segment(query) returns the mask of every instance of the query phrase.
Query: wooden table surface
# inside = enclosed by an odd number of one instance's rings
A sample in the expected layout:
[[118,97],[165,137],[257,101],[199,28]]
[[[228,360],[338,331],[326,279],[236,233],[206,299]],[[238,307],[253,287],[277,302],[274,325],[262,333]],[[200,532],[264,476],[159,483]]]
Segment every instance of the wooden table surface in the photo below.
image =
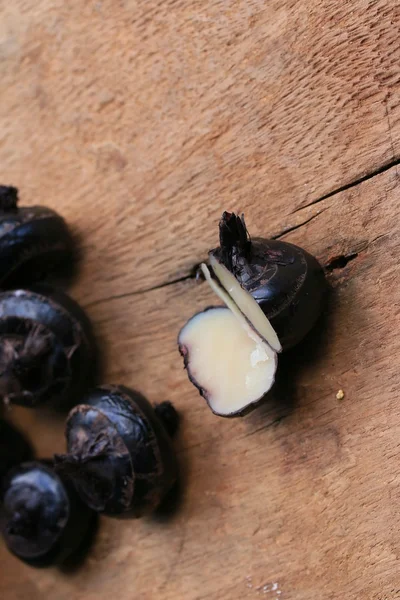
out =
[[[390,0],[267,0],[104,0],[81,2],[16,0],[0,4],[0,182],[19,186],[22,204],[44,203],[62,212],[75,232],[83,252],[80,275],[70,291],[91,316],[105,356],[104,382],[123,383],[140,389],[152,402],[170,398],[182,413],[182,427],[176,443],[182,470],[182,500],[170,517],[124,522],[102,518],[95,544],[81,568],[34,570],[21,564],[0,546],[0,597],[5,600],[232,600],[259,598],[270,600],[391,600],[400,599],[400,285],[400,185],[397,167],[400,161],[400,4]],[[177,331],[194,312],[214,301],[206,286],[194,283],[193,268],[217,242],[217,223],[223,210],[244,210],[252,234],[279,237],[305,247],[327,266],[332,290],[326,314],[306,344],[282,361],[283,384],[264,406],[245,418],[226,420],[213,416],[187,379],[176,345]],[[64,450],[63,422],[38,412],[14,409],[12,415],[30,436],[41,456]],[[335,398],[339,388],[346,392],[343,401]]]

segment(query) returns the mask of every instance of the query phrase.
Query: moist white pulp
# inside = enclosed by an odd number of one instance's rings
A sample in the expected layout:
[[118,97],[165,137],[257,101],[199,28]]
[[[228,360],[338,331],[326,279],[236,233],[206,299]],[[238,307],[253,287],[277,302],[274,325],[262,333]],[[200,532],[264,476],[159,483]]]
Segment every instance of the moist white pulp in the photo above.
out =
[[189,374],[194,383],[201,389],[211,408],[217,414],[226,416],[239,412],[249,405],[259,400],[273,385],[276,368],[276,352],[258,336],[247,323],[243,316],[234,313],[229,308],[221,307],[207,310],[194,316],[182,329],[179,338],[180,347],[187,355]]

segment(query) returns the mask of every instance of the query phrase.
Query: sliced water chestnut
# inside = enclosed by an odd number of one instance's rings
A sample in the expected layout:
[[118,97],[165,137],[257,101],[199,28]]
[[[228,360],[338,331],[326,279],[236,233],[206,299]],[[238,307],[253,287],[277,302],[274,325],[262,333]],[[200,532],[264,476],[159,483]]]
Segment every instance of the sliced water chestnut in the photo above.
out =
[[93,383],[96,366],[97,352],[89,321],[79,305],[65,294],[48,286],[39,285],[29,290],[15,290],[0,293],[0,398],[6,403],[14,403],[29,407],[45,404],[58,408],[71,402],[76,403]]
[[315,258],[297,246],[279,241],[260,239],[250,240],[243,217],[225,211],[220,222],[220,247],[209,252],[211,274],[205,264],[201,267],[205,278],[219,298],[224,302],[229,310],[214,308],[195,315],[182,329],[178,338],[179,347],[190,379],[215,413],[222,416],[235,416],[244,414],[254,407],[272,387],[277,366],[277,353],[299,343],[313,326],[322,309],[326,290],[326,284],[323,270]]
[[10,551],[23,561],[33,566],[43,567],[62,563],[77,550],[85,539],[94,522],[94,513],[83,503],[70,483],[64,479],[62,475],[56,474],[50,461],[24,463],[9,472],[3,482],[1,497],[0,524],[3,537]]
[[12,425],[8,422],[0,418],[0,485],[3,478],[11,468],[23,462],[25,462],[31,459],[33,455],[33,450],[30,444],[22,434]]
[[177,429],[178,415],[170,403],[161,403],[155,410],[141,394],[121,386],[102,386],[95,389],[82,404],[74,408],[68,416],[66,428],[67,454],[55,456],[57,470],[68,476],[84,502],[94,510],[112,517],[139,517],[156,509],[176,481],[178,473],[177,463],[169,435]]
[[210,263],[217,278],[226,287],[226,274],[220,272],[219,265],[224,266],[235,278],[240,286],[229,283],[232,287],[229,292],[247,316],[245,292],[251,294],[269,320],[277,335],[284,350],[291,348],[301,341],[314,325],[322,310],[326,294],[326,282],[323,269],[315,258],[303,249],[287,242],[258,238],[250,239],[243,216],[239,217],[233,213],[224,212],[220,224],[220,247],[210,251]]
[[237,416],[247,411],[260,401],[273,385],[276,368],[276,353],[237,318],[228,308],[211,308],[194,316],[181,330],[178,341],[180,351],[183,356],[190,380],[197,388],[215,414],[222,416]]
[[18,207],[18,191],[16,187],[0,185],[0,287],[4,289],[23,285],[27,285],[43,279],[63,265],[69,267],[74,259],[73,245],[71,235],[63,218],[53,210],[42,206]]
[[[258,306],[250,296],[251,302],[245,304],[249,314],[259,326],[259,330],[255,328],[253,322],[242,313],[229,294],[212,278],[206,266],[202,265],[204,276],[214,291],[225,303],[228,308],[211,308],[192,317],[182,329],[178,337],[178,343],[190,380],[197,388],[215,414],[226,417],[242,415],[255,407],[273,385],[277,366],[277,352],[280,348],[279,342],[273,329],[270,325]],[[253,301],[256,309],[252,305]]]

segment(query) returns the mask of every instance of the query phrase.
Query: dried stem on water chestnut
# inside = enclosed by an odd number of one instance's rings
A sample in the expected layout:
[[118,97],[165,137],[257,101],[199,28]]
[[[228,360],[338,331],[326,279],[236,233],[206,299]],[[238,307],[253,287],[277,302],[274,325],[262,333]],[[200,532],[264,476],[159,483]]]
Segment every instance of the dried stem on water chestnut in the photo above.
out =
[[97,352],[89,321],[79,305],[65,294],[48,286],[38,285],[30,290],[17,290],[0,293],[0,398],[6,403],[14,403],[29,407],[49,403],[56,408],[68,403],[76,403],[93,383],[96,366]]
[[70,412],[66,425],[67,454],[55,456],[56,468],[70,478],[84,502],[97,511],[113,517],[139,517],[156,509],[176,481],[178,473],[177,463],[170,438],[178,426],[178,416],[171,403],[162,403],[154,409],[140,393],[121,386],[101,386],[94,390],[85,401]]
[[70,233],[63,218],[53,210],[42,206],[18,207],[18,191],[15,187],[0,185],[0,287],[4,289],[22,285],[27,285],[43,279],[62,265],[70,266],[74,259],[73,245]]

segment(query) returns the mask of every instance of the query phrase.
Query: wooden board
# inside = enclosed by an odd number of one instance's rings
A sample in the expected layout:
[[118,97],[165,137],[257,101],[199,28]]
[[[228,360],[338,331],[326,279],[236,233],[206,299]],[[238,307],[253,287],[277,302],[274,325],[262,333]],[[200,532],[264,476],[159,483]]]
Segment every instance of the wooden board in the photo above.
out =
[[[46,203],[61,210],[75,230],[83,251],[81,274],[71,291],[92,317],[105,358],[104,381],[122,382],[142,390],[153,401],[170,398],[182,412],[182,428],[176,443],[182,470],[182,500],[171,518],[121,522],[102,519],[95,545],[80,569],[35,571],[20,564],[0,545],[0,597],[9,600],[49,598],[60,600],[238,599],[264,597],[268,600],[392,600],[400,598],[399,376],[399,180],[397,170],[400,145],[398,7],[386,1],[309,2],[92,2],[75,7],[60,1],[41,0],[33,7],[21,0],[0,8],[0,71],[2,78],[0,110],[1,180],[18,185],[25,204]],[[264,406],[244,419],[226,420],[213,416],[187,380],[176,347],[176,333],[189,316],[214,301],[205,285],[197,285],[189,273],[217,241],[217,221],[224,207],[244,209],[251,232],[279,236],[308,248],[327,266],[337,255],[353,259],[329,274],[332,290],[326,314],[306,345],[280,362],[282,381]],[[43,456],[64,449],[61,420],[16,408],[11,415],[26,430]],[[342,402],[335,398],[339,388],[346,393]]]

